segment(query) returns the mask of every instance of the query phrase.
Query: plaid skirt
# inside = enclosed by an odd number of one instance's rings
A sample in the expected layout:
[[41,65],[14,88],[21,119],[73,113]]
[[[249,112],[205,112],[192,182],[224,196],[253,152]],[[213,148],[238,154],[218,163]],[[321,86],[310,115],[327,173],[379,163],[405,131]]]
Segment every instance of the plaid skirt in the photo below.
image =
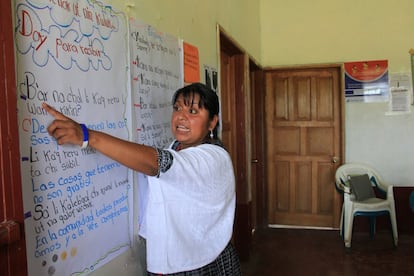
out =
[[199,268],[195,270],[188,271],[169,274],[155,274],[148,271],[147,275],[152,276],[168,275],[169,276],[241,276],[240,260],[234,247],[230,242],[218,257],[211,263],[203,267]]

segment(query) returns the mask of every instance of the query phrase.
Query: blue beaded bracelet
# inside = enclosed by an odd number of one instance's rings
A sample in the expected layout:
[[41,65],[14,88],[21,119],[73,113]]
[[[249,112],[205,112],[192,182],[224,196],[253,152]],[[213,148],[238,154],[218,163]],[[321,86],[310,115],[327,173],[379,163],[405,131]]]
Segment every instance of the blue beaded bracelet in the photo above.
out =
[[89,134],[88,129],[85,124],[80,124],[81,127],[83,132],[83,142],[81,148],[84,149],[88,147]]

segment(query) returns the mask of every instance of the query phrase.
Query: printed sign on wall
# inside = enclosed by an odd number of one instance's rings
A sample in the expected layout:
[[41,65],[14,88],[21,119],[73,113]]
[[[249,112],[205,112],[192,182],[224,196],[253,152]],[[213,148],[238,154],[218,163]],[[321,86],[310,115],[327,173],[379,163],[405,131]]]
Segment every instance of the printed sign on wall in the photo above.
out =
[[388,79],[388,60],[373,60],[375,61],[370,61],[348,62],[344,64],[345,72],[345,93],[346,101],[380,102],[384,102],[388,101],[389,90]]

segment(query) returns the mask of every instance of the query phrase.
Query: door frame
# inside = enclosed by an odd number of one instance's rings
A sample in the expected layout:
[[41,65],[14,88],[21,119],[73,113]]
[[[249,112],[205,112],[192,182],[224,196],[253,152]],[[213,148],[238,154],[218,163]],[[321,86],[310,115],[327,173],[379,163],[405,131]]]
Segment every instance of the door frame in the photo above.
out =
[[[259,203],[264,201],[264,180],[260,181],[264,176],[264,150],[264,139],[251,139],[257,137],[264,138],[263,113],[257,114],[251,110],[265,111],[261,106],[264,102],[264,93],[263,71],[261,67],[239,44],[233,40],[221,26],[217,24],[217,40],[219,52],[219,77],[221,102],[222,130],[226,135],[225,142],[233,161],[236,181],[236,209],[233,239],[236,248],[242,261],[249,259],[252,241],[252,236],[256,228],[264,226],[264,211]],[[222,57],[230,64],[224,69]],[[256,129],[257,133],[252,134],[252,126]],[[258,97],[253,102],[252,97]]]
[[0,51],[1,55],[0,66],[0,102],[4,105],[0,112],[0,163],[2,174],[0,179],[0,275],[27,275],[26,246],[24,232],[24,223],[20,160],[17,111],[14,51],[14,46],[11,1],[1,1],[0,6],[2,13],[0,20]]
[[250,189],[251,193],[252,225],[252,231],[263,228],[267,225],[267,219],[266,212],[267,208],[266,185],[265,156],[265,119],[264,107],[265,87],[264,72],[260,65],[250,57],[249,62],[249,72],[250,94],[251,127],[250,131],[251,135],[251,140],[250,144],[251,152],[251,182],[252,184]]

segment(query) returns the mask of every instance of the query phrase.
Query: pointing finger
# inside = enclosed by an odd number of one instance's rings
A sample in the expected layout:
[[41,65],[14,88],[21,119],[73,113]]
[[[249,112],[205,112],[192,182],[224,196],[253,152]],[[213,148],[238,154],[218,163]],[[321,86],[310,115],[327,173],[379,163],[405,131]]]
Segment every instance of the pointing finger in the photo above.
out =
[[46,103],[44,102],[43,101],[42,106],[43,108],[56,119],[63,120],[68,120],[68,118]]

